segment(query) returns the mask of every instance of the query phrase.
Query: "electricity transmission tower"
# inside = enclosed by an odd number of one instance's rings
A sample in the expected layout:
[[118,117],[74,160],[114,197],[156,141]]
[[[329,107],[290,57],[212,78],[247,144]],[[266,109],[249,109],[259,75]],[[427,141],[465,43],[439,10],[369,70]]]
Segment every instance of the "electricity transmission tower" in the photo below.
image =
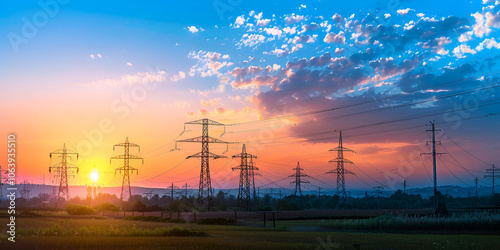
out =
[[24,180],[23,183],[23,188],[20,192],[21,194],[21,198],[25,199],[25,206],[27,209],[29,201],[31,194],[30,196],[30,191],[27,187],[28,184],[31,184],[26,180]]
[[431,123],[431,129],[426,131],[428,132],[432,132],[432,141],[427,141],[426,144],[427,145],[432,142],[432,153],[420,153],[423,154],[432,154],[433,166],[433,179],[434,199],[434,208],[437,213],[438,205],[442,202],[438,202],[437,193],[437,173],[436,175],[437,169],[437,163],[436,161],[437,155],[443,154],[445,153],[437,153],[436,150],[436,143],[442,144],[441,143],[440,141],[436,141],[435,134],[436,131],[441,131],[440,129],[436,129],[435,126],[435,122],[431,120],[430,125]]
[[140,146],[136,144],[129,142],[128,137],[126,137],[125,143],[121,143],[113,146],[113,152],[116,147],[124,147],[124,154],[116,156],[110,158],[110,164],[113,159],[123,159],[124,165],[121,167],[115,169],[115,175],[117,171],[121,174],[123,170],[123,178],[121,191],[120,198],[120,204],[125,200],[129,200],[132,195],[131,193],[130,178],[130,174],[135,171],[138,175],[138,169],[130,166],[130,160],[142,160],[142,164],[144,164],[144,160],[142,157],[130,154],[130,147],[137,147],[140,153]]
[[492,180],[492,200],[493,208],[495,205],[495,179],[500,177],[499,175],[495,176],[496,173],[500,173],[500,169],[495,167],[495,166],[493,163],[492,168],[486,169],[486,171],[488,174],[489,175],[484,175],[484,178],[491,178]]
[[376,197],[380,197],[381,194],[382,196],[382,191],[384,187],[382,186],[377,186],[372,188],[375,190],[373,192],[378,196]]
[[240,171],[239,189],[238,196],[238,206],[244,205],[248,211],[249,205],[251,197],[251,186],[253,183],[253,193],[255,198],[255,189],[254,174],[254,170],[259,170],[253,166],[253,158],[257,158],[257,156],[246,153],[246,146],[247,145],[243,144],[241,153],[236,155],[232,156],[232,158],[241,158],[241,163],[239,166],[232,168],[234,172],[234,170],[239,169]]
[[166,193],[171,195],[171,199],[174,200],[174,190],[179,189],[179,187],[175,186],[174,185],[172,182],[171,186],[167,187],[167,190],[169,190],[169,193]]
[[53,152],[49,154],[51,160],[53,155],[57,155],[61,158],[61,162],[54,164],[49,167],[49,173],[52,173],[53,170],[57,179],[58,177],[60,181],[59,186],[57,203],[59,203],[62,198],[69,199],[68,176],[74,177],[74,169],[76,169],[76,174],[78,174],[79,168],[75,165],[68,162],[68,158],[71,159],[71,157],[76,156],[76,159],[78,159],[79,154],[70,150],[66,149],[65,143],[62,149]]
[[227,145],[227,149],[224,153],[228,151],[228,144],[233,144],[230,142],[226,142],[222,140],[214,138],[209,136],[209,126],[225,126],[224,124],[211,120],[205,118],[198,120],[185,123],[185,126],[191,124],[198,125],[202,125],[202,135],[199,137],[181,140],[177,140],[174,150],[177,149],[177,142],[192,142],[201,143],[201,152],[186,157],[186,159],[193,158],[201,158],[201,166],[199,186],[198,194],[198,198],[200,202],[204,200],[206,202],[204,206],[210,209],[212,197],[213,197],[209,165],[209,158],[217,159],[222,158],[228,158],[222,155],[217,155],[209,151],[209,143],[223,143]]
[[345,185],[345,174],[357,175],[356,174],[346,169],[345,168],[345,164],[354,164],[353,162],[345,158],[344,157],[344,152],[354,152],[354,151],[343,146],[342,136],[342,132],[340,131],[338,147],[328,150],[337,152],[337,157],[329,161],[329,163],[337,163],[337,168],[326,173],[337,174],[337,195],[339,195],[342,203],[346,200],[347,195]]
[[259,169],[255,167],[253,160],[253,157],[251,157],[249,163],[248,162],[250,169],[250,177],[252,182],[253,198],[256,202],[257,200],[257,195],[255,185],[255,176],[263,176],[259,173],[254,172]]
[[291,183],[295,183],[295,191],[294,195],[297,195],[298,192],[301,197],[302,195],[301,183],[302,183],[306,184],[310,182],[306,180],[301,180],[302,177],[311,177],[309,176],[301,173],[301,170],[303,170],[300,166],[299,162],[298,162],[296,167],[292,169],[296,171],[295,174],[288,176],[290,177],[294,177],[296,178],[294,182],[293,180]]
[[153,195],[153,190],[149,191],[151,192],[143,193],[149,201]]

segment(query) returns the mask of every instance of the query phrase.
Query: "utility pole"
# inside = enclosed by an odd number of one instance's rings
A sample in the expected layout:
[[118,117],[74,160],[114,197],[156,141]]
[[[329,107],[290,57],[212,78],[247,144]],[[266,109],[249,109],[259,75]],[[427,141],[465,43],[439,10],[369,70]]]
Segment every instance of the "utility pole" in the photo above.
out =
[[222,126],[225,128],[224,124],[211,120],[205,118],[202,119],[185,123],[185,126],[191,124],[202,125],[202,136],[183,140],[177,140],[175,146],[174,150],[178,150],[177,145],[178,142],[192,142],[201,143],[201,152],[190,156],[185,157],[188,159],[191,158],[201,158],[201,166],[199,186],[198,195],[198,199],[200,202],[204,199],[206,199],[206,207],[210,209],[212,197],[213,197],[209,165],[209,158],[217,159],[222,158],[228,158],[222,155],[217,155],[209,151],[209,143],[226,143],[227,149],[224,153],[228,151],[228,144],[233,143],[223,141],[209,136],[209,126]]
[[478,198],[478,179],[476,176],[474,181],[475,185],[475,196],[477,200]]
[[130,147],[137,147],[140,154],[140,146],[136,144],[129,142],[128,137],[126,137],[125,143],[117,144],[113,146],[113,152],[116,147],[124,147],[124,154],[113,157],[110,158],[110,164],[113,159],[123,159],[123,166],[115,169],[115,175],[117,170],[121,174],[123,170],[123,176],[121,192],[120,197],[120,202],[121,206],[124,200],[128,201],[132,195],[131,193],[130,178],[130,174],[135,171],[138,175],[138,169],[130,166],[130,160],[141,160],[144,165],[144,159],[139,156],[130,154]]
[[[61,158],[61,162],[54,164],[49,167],[49,172],[51,174],[53,170],[55,174],[60,180],[58,194],[58,198],[57,203],[60,203],[61,199],[64,198],[69,201],[68,175],[69,176],[74,178],[73,169],[76,169],[76,174],[78,174],[79,168],[75,165],[68,162],[68,158],[75,156],[78,160],[79,154],[70,150],[66,149],[65,143],[62,149],[53,152],[48,155],[51,160],[53,155],[57,155]],[[67,173],[70,172],[70,174]]]
[[3,209],[3,174],[1,164],[0,166],[0,202],[1,202],[0,206],[0,210]]
[[[239,166],[232,168],[233,171],[237,169],[240,170],[239,190],[238,195],[238,206],[244,205],[248,211],[250,203],[251,195],[251,188],[252,182],[254,186],[254,168],[252,159],[257,157],[257,156],[246,153],[246,146],[247,145],[243,144],[241,153],[236,155],[232,156],[232,158],[241,158],[241,162]],[[255,197],[255,188],[253,185],[253,193]],[[255,170],[259,170],[256,167]]]
[[443,154],[445,153],[437,153],[436,150],[436,143],[441,143],[440,141],[436,141],[436,139],[435,135],[436,131],[441,131],[440,129],[436,129],[435,126],[435,121],[430,121],[431,126],[431,130],[427,130],[427,132],[432,132],[432,141],[427,141],[426,145],[427,144],[428,146],[428,143],[432,143],[432,153],[420,153],[423,154],[432,154],[433,166],[433,179],[434,199],[434,208],[437,212],[438,205],[437,190],[437,155]]
[[296,167],[292,170],[296,170],[295,174],[288,176],[290,177],[294,177],[296,181],[292,181],[291,184],[294,183],[295,183],[295,191],[294,195],[297,195],[298,192],[301,197],[302,195],[301,183],[302,183],[306,184],[310,182],[306,180],[301,180],[301,177],[311,177],[309,176],[301,173],[301,170],[303,170],[300,166],[299,162],[298,162]]
[[189,187],[191,186],[187,183],[185,183],[182,187],[184,190],[185,196],[187,199],[188,195],[188,187]]
[[328,150],[337,152],[337,158],[330,160],[329,163],[337,163],[337,168],[326,173],[329,174],[337,174],[337,195],[340,195],[341,203],[345,202],[346,198],[345,178],[345,174],[357,175],[350,171],[345,169],[345,164],[354,164],[353,162],[345,158],[344,157],[344,152],[354,152],[353,150],[343,147],[342,132],[340,131],[338,147]]
[[494,163],[492,166],[492,168],[486,169],[486,171],[488,174],[489,175],[484,175],[484,178],[491,178],[492,180],[492,200],[493,208],[495,205],[495,179],[500,177],[499,175],[495,176],[495,173],[500,173],[500,169],[495,167]]
[[477,177],[476,176],[474,181],[475,185],[475,191],[476,207],[480,206],[479,205],[478,190],[478,183],[479,181]]
[[404,193],[406,193],[406,179],[404,179],[403,185],[404,189]]

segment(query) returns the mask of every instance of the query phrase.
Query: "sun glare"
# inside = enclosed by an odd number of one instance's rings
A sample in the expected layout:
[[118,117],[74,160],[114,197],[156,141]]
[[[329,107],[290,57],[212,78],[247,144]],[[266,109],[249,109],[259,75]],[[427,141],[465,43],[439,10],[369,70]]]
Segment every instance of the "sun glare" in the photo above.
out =
[[91,173],[90,176],[90,177],[94,183],[96,183],[99,177],[99,173],[98,173],[97,169],[94,168]]

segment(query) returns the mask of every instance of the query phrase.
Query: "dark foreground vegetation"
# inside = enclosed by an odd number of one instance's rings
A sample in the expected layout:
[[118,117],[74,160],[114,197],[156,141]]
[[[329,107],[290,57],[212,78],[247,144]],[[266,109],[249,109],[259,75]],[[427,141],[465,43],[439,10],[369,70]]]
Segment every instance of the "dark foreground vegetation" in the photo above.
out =
[[[407,194],[400,190],[386,197],[378,197],[367,193],[365,196],[356,198],[350,196],[343,204],[338,195],[314,195],[274,197],[268,194],[251,201],[249,207],[238,205],[237,197],[220,192],[212,199],[210,211],[229,211],[240,210],[261,211],[284,211],[338,209],[413,209],[432,208],[434,197],[424,198],[420,195]],[[156,194],[149,198],[138,195],[133,195],[129,201],[120,204],[119,199],[114,195],[100,193],[93,203],[92,210],[80,207],[74,208],[67,213],[78,214],[91,214],[92,212],[107,211],[132,211],[143,212],[160,211],[183,212],[202,211],[206,208],[200,206],[198,201],[194,196],[187,197],[185,196],[172,198],[166,195],[161,197]],[[465,198],[461,197],[456,197],[438,192],[438,199],[444,201],[448,209],[461,209],[468,208],[487,207],[492,205],[492,196],[482,196],[477,198],[473,196]],[[82,199],[76,197],[64,202],[59,203],[59,209],[64,209],[67,204],[80,205],[90,207],[91,202],[90,199]],[[54,210],[54,205],[50,206],[42,206],[41,199],[37,197],[30,199],[30,205],[29,209],[44,210]],[[500,194],[496,194],[495,199],[500,205]],[[18,204],[25,204],[21,198]]]

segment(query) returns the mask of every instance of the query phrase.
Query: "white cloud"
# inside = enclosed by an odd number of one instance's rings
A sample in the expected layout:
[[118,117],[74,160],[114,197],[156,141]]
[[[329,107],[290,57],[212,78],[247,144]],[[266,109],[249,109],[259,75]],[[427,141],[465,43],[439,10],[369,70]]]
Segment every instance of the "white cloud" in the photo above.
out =
[[298,15],[292,14],[292,15],[285,17],[285,24],[288,25],[296,23],[301,21],[304,20],[304,16],[302,15]]
[[189,26],[188,29],[191,33],[195,33],[199,31],[195,26]]
[[463,44],[458,46],[453,49],[453,54],[458,58],[462,58],[464,54],[466,54],[468,53],[473,55],[477,53],[475,50],[470,48],[469,46]]
[[482,50],[486,47],[488,49],[494,48],[499,49],[500,49],[500,43],[497,43],[494,38],[490,38],[492,39],[486,39],[482,42],[476,47],[476,51],[478,51],[478,52]]
[[174,75],[171,78],[170,76],[170,80],[174,81],[174,82],[185,78],[186,76],[186,75],[183,71],[179,71],[178,74]]
[[238,28],[244,24],[245,22],[245,20],[244,15],[240,15],[242,16],[238,16],[235,21],[234,26],[234,27]]
[[303,44],[299,43],[297,44],[296,45],[292,47],[292,49],[291,53],[295,52],[302,48],[303,48]]
[[497,14],[492,14],[491,12],[487,12],[486,15],[486,27],[491,27],[500,28],[500,12],[495,13]]
[[264,28],[264,30],[267,34],[275,36],[281,36],[282,32],[279,28],[275,26],[276,27],[270,28]]
[[461,34],[458,40],[458,41],[462,43],[466,42],[470,40],[473,33],[473,31],[468,31],[470,32],[466,32],[462,34]]
[[197,52],[191,51],[188,55],[189,58],[198,60],[196,64],[190,68],[190,70],[188,74],[192,77],[198,73],[202,78],[215,75],[220,78],[224,75],[218,71],[224,67],[228,67],[233,65],[233,62],[223,61],[218,61],[222,59],[224,60],[229,58],[228,54],[221,57],[222,54],[215,52],[210,52],[201,50]]
[[291,38],[289,42],[295,43],[314,43],[316,40],[317,35],[309,36],[311,35],[304,35],[300,36],[295,36],[292,40]]
[[329,43],[345,43],[346,38],[345,40],[344,32],[342,31],[341,31],[337,34],[336,34],[333,32],[327,34],[323,40],[324,42]]
[[257,34],[244,34],[241,40],[241,43],[239,44],[243,44],[245,46],[251,47],[258,44],[262,43],[265,41],[265,37],[263,35]]
[[261,11],[259,14],[255,15],[254,16],[255,19],[260,20],[262,18],[263,14]]
[[488,35],[491,31],[491,29],[490,29],[485,26],[485,22],[484,17],[481,13],[477,12],[475,14],[471,14],[475,19],[476,23],[473,26],[473,30],[476,37],[482,38],[484,34]]
[[432,51],[436,53],[441,55],[445,55],[449,53],[449,51],[444,49],[444,46],[447,44],[451,43],[451,41],[449,38],[445,37],[435,38],[436,42],[437,40],[438,45],[434,47]]
[[343,47],[342,49],[338,48],[336,48],[334,53],[337,55],[339,55],[343,53],[344,51]]
[[269,52],[269,54],[271,54],[275,55],[279,57],[283,57],[289,55],[289,51],[288,48],[287,48],[283,50],[284,49],[275,48],[274,50]]
[[161,82],[166,80],[165,76],[166,72],[161,70],[157,72],[139,72],[133,75],[125,75],[118,79],[110,79],[112,78],[106,79],[93,81],[85,84],[80,84],[89,87],[111,87],[123,85],[130,85],[143,84],[156,82]]
[[387,13],[385,14],[384,15],[384,16],[386,19],[391,17],[391,14]]
[[284,32],[288,34],[292,34],[292,35],[296,33],[296,27],[291,28],[289,27],[285,27],[283,30]]
[[408,11],[413,11],[413,9],[407,8],[405,9],[401,9],[397,10],[397,13],[402,16],[404,16],[408,14],[410,12]]
[[259,19],[257,22],[257,26],[262,26],[260,27],[267,26],[271,20],[269,19]]
[[90,54],[89,57],[93,59],[100,58],[102,58],[102,55],[101,54],[97,54],[93,55],[95,54]]
[[125,63],[130,67],[132,67],[134,65],[130,62]]
[[344,20],[344,18],[340,15],[337,13],[336,13],[332,16],[332,20],[337,23],[342,23]]

